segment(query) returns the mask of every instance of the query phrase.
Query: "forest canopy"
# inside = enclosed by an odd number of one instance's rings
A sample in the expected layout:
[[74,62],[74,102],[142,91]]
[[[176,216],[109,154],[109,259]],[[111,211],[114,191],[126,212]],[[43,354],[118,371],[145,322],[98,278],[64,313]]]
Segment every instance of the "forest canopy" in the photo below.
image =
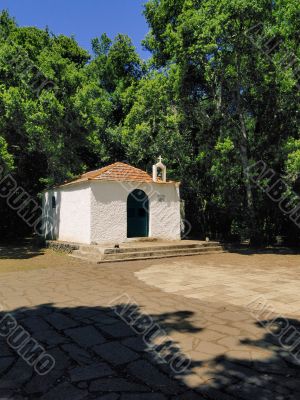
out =
[[[262,161],[284,182],[286,191],[296,199],[300,193],[300,142],[299,119],[300,59],[300,2],[295,0],[151,0],[145,4],[144,15],[149,25],[149,31],[142,45],[152,53],[148,61],[141,59],[128,36],[120,34],[113,39],[104,34],[92,40],[92,55],[79,46],[75,39],[32,27],[22,27],[4,10],[0,15],[0,157],[2,165],[26,191],[36,198],[46,188],[116,161],[124,161],[148,171],[158,156],[162,154],[170,178],[181,180],[181,195],[185,205],[185,217],[192,225],[191,235],[227,240],[249,240],[253,243],[273,243],[278,235],[299,244],[300,230],[264,189],[251,181],[248,171],[253,165]],[[2,199],[0,203],[1,236],[28,234],[29,230]]]

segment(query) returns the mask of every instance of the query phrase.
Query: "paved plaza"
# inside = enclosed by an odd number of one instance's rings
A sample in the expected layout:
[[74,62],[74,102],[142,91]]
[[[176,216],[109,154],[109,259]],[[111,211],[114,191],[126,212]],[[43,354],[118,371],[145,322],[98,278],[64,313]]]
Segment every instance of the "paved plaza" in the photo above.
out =
[[215,254],[187,257],[95,265],[47,250],[11,246],[0,248],[0,294],[1,316],[16,321],[16,329],[24,328],[23,335],[36,341],[56,363],[49,373],[41,375],[35,365],[28,365],[19,349],[26,345],[16,333],[10,337],[2,320],[0,328],[0,399],[85,400],[160,400],[229,399],[283,400],[300,398],[300,343],[300,293],[300,255],[240,252]]

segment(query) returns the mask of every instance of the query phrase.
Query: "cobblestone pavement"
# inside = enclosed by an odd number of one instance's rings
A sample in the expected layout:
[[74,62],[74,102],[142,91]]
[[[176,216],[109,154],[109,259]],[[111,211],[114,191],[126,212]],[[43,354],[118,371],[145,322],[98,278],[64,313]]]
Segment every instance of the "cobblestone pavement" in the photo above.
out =
[[[0,249],[0,302],[2,309],[0,327],[0,399],[85,400],[135,400],[252,399],[261,400],[300,399],[300,367],[297,361],[297,353],[300,349],[299,297],[300,273],[299,255],[265,254],[219,254],[138,262],[94,265],[51,252],[10,247]],[[28,339],[35,339],[55,361],[55,366],[48,374],[39,375],[34,367],[27,364],[20,355]],[[19,324],[16,329],[7,324],[8,313]],[[26,330],[21,336],[20,326]]]

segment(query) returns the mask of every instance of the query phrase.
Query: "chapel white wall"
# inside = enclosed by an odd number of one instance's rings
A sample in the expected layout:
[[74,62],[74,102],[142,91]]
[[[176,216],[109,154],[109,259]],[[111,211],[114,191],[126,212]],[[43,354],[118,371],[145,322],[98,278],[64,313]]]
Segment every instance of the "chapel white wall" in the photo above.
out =
[[149,201],[149,237],[173,240],[180,239],[180,200],[179,189],[173,184],[163,184],[151,183],[153,184],[122,182],[107,182],[103,181],[99,182],[91,182],[91,243],[115,243],[127,241],[127,198],[130,192],[136,189],[141,189],[148,195]]
[[[83,183],[70,186],[45,192],[43,198],[43,214],[45,219],[49,221],[53,228],[48,238],[64,241],[90,244],[91,240],[91,189],[89,183]],[[52,209],[52,196],[55,196],[56,202],[56,208]]]

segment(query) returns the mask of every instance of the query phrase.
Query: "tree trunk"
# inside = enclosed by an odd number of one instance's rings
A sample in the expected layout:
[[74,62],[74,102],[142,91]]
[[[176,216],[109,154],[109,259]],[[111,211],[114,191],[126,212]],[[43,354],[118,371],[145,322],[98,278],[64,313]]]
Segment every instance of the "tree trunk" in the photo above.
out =
[[241,100],[241,88],[242,88],[240,76],[240,66],[238,61],[237,65],[238,74],[237,91],[236,108],[238,116],[240,133],[239,134],[239,143],[241,160],[242,164],[246,195],[246,200],[248,216],[248,222],[250,241],[250,245],[254,245],[260,243],[259,234],[257,228],[253,194],[251,181],[248,173],[249,163],[248,152],[249,154],[248,143],[248,137],[247,130],[242,109]]
[[241,132],[240,148],[240,152],[243,171],[245,185],[246,197],[246,201],[249,218],[250,240],[250,245],[254,245],[259,243],[260,241],[257,229],[255,210],[254,203],[252,188],[250,177],[248,171],[249,166],[248,149],[248,143],[247,132],[242,113],[239,116]]

